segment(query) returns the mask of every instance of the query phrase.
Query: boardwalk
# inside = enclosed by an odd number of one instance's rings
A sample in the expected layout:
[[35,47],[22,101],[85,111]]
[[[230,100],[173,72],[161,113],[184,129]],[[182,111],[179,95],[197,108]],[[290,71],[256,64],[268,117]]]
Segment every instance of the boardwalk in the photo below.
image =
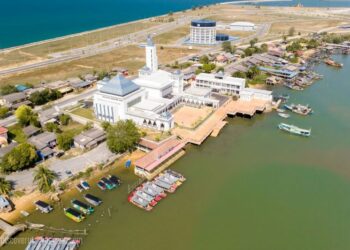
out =
[[3,232],[1,236],[0,237],[0,247],[1,247],[6,244],[11,237],[20,232],[24,231],[27,227],[25,224],[11,225],[1,219],[0,220],[0,228]]

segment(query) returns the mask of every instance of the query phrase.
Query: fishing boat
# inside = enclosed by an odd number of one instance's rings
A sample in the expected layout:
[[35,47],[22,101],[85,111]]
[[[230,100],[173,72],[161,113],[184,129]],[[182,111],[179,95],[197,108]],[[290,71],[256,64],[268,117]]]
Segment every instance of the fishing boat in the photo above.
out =
[[84,189],[81,184],[78,184],[75,186],[76,188],[79,192],[83,192],[84,190]]
[[78,248],[80,244],[80,240],[72,240],[70,241],[69,241],[65,249],[66,250],[74,250],[78,249]]
[[135,195],[136,195],[147,201],[148,201],[149,205],[151,205],[153,208],[157,203],[157,201],[155,201],[154,197],[140,190],[136,190],[138,191],[135,191]]
[[186,180],[186,178],[184,176],[177,172],[173,170],[169,169],[164,172],[167,173],[176,177],[180,179],[179,180],[182,182],[185,182]]
[[278,108],[276,111],[279,113],[283,113],[287,110],[284,109]]
[[101,204],[102,202],[102,200],[97,197],[94,196],[90,194],[85,194],[84,197],[85,200],[89,203],[94,206],[97,206]]
[[43,213],[48,213],[52,211],[53,209],[49,204],[43,201],[39,200],[34,203],[36,207],[36,209],[41,211]]
[[296,104],[292,104],[290,105],[284,105],[284,106],[286,109],[298,114],[303,115],[307,115],[312,114],[313,110],[308,106],[310,105],[303,105],[299,104],[295,105]]
[[152,210],[153,207],[149,205],[149,202],[142,198],[136,195],[135,196],[135,192],[132,192],[129,196],[128,198],[129,202],[140,208],[145,210],[148,211]]
[[25,249],[26,250],[35,250],[39,242],[38,240],[33,239],[32,238]]
[[88,215],[94,212],[94,208],[91,206],[87,205],[87,204],[76,199],[72,199],[74,200],[71,200],[71,203],[73,207],[74,208],[79,211],[87,215]]
[[328,58],[329,59],[325,59],[324,62],[326,64],[330,66],[336,67],[341,68],[339,67],[343,67],[343,64],[336,62],[335,61]]
[[289,114],[283,113],[278,112],[278,115],[283,118],[287,119],[291,116]]
[[83,180],[82,181],[81,179],[80,184],[84,190],[89,190],[90,188],[90,186],[87,181]]
[[116,184],[113,183],[106,178],[104,176],[100,181],[104,183],[106,188],[110,190],[116,187]]
[[118,177],[114,175],[110,175],[107,177],[109,181],[113,183],[117,186],[119,186],[121,183],[120,177],[119,179]]
[[307,130],[308,129],[303,129],[296,126],[283,123],[280,123],[278,126],[278,128],[284,131],[289,132],[289,133],[298,135],[308,137],[311,135],[311,129]]
[[59,242],[59,239],[55,238],[51,238],[47,246],[44,250],[55,250]]
[[155,201],[159,202],[159,201],[163,199],[163,197],[155,191],[149,187],[147,187],[143,185],[139,187],[138,186],[137,190],[141,190],[147,194],[153,197]]
[[106,186],[105,183],[100,180],[100,181],[97,182],[97,186],[102,190],[106,190]]
[[158,179],[156,179],[152,182],[156,185],[162,188],[166,191],[170,193],[173,193],[175,190],[171,184],[164,182]]
[[158,186],[151,182],[147,182],[143,184],[143,187],[146,188],[150,189],[156,193],[163,198],[164,198],[168,195],[164,192],[164,189]]
[[81,213],[74,209],[70,208],[64,208],[64,214],[69,218],[76,222],[80,222],[84,220],[85,218],[85,216]]

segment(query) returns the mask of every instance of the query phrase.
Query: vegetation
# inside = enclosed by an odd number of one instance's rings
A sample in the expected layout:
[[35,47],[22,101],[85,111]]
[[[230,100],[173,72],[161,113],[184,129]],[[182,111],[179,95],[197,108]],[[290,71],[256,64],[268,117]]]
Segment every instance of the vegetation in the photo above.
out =
[[246,73],[241,71],[236,71],[238,72],[234,72],[232,75],[232,77],[242,78],[246,78],[247,77]]
[[346,41],[350,40],[350,34],[323,34],[324,36],[322,40],[325,42],[330,43],[339,44],[345,41]]
[[302,45],[301,45],[300,41],[293,41],[292,44],[288,45],[286,48],[286,50],[290,52],[294,52],[298,51],[302,49]]
[[105,121],[104,120],[101,124],[102,127],[104,131],[108,131],[107,130],[111,125],[109,122]]
[[58,99],[62,97],[62,95],[59,91],[55,90],[45,89],[45,90],[32,93],[29,98],[29,99],[33,104],[38,105],[42,105],[48,103],[49,101],[53,101]]
[[93,123],[91,122],[87,122],[84,126],[83,130],[86,131],[94,127]]
[[58,125],[58,124],[51,122],[50,122],[45,125],[45,129],[49,132],[51,132],[60,133],[61,131]]
[[71,119],[71,117],[67,114],[61,114],[59,117],[60,124],[65,126],[68,125]]
[[4,156],[1,163],[1,170],[4,172],[11,172],[21,170],[30,167],[34,165],[38,157],[35,150],[33,146],[27,143],[22,143],[17,146]]
[[6,118],[8,116],[9,108],[5,106],[0,106],[0,119]]
[[52,171],[46,167],[42,165],[41,165],[35,170],[34,175],[34,181],[37,185],[40,192],[45,193],[46,193],[53,190],[52,185],[53,181],[57,178],[57,175]]
[[3,195],[7,195],[11,192],[12,188],[11,182],[6,180],[5,178],[1,177],[0,178],[0,194]]
[[234,53],[236,51],[236,47],[234,45],[233,47],[230,41],[224,41],[222,44],[222,50],[229,53]]
[[266,43],[262,43],[264,44],[261,44],[260,48],[262,53],[264,53],[268,52],[268,45]]
[[10,140],[14,140],[19,143],[23,143],[27,141],[26,135],[24,133],[21,126],[18,124],[16,124],[9,127],[8,128],[8,135]]
[[134,122],[130,120],[126,120],[126,121],[121,120],[116,123],[116,124],[109,127],[107,131],[107,143],[108,147],[112,152],[117,153],[122,153],[128,151],[130,152],[134,150],[141,137],[141,135],[139,131]]
[[209,62],[209,59],[207,55],[204,55],[199,59],[199,63],[204,64],[209,64],[210,60]]
[[32,108],[26,105],[21,105],[20,108],[19,106],[15,112],[15,115],[20,125],[25,126],[32,124],[36,126],[40,125],[39,124],[38,120],[38,116],[32,109]]
[[7,95],[13,93],[18,92],[17,88],[13,85],[5,85],[1,87],[0,90],[0,95]]
[[259,39],[255,38],[249,41],[250,45],[251,48],[255,47],[255,44],[259,41],[257,40]]
[[59,149],[66,151],[70,149],[73,144],[74,138],[74,134],[69,131],[67,131],[62,133],[57,136],[57,144]]

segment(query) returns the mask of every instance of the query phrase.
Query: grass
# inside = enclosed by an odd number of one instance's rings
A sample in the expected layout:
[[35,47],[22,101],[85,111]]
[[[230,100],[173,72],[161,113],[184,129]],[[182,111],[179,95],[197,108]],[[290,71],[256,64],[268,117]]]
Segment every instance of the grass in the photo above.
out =
[[11,140],[15,140],[16,142],[21,143],[27,142],[27,138],[25,134],[23,132],[22,128],[19,124],[15,124],[15,125],[8,127],[8,135]]
[[166,33],[164,33],[154,37],[154,42],[158,44],[169,44],[174,43],[178,40],[188,35],[189,35],[190,29],[188,25],[186,25],[178,28]]
[[84,127],[85,126],[81,124],[73,121],[70,121],[68,125],[64,126],[60,126],[60,128],[62,131],[63,132],[67,132],[71,133],[75,136],[79,134],[83,131]]
[[93,120],[95,119],[94,111],[92,109],[84,108],[78,108],[72,111],[71,112],[71,113],[88,119]]

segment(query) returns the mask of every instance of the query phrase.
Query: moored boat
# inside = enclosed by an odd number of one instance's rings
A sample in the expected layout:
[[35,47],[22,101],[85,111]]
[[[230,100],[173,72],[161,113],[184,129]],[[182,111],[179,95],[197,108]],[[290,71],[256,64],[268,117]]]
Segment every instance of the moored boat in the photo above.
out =
[[184,176],[177,172],[173,170],[169,169],[168,169],[164,172],[174,176],[175,177],[180,178],[178,179],[182,182],[186,181],[186,178]]
[[138,207],[147,211],[153,210],[151,209],[154,207],[150,206],[150,205],[148,201],[134,194],[136,193],[134,192],[130,194],[128,198],[129,202],[130,202]]
[[153,191],[159,195],[163,198],[164,198],[168,195],[164,192],[164,189],[158,186],[151,182],[147,182],[143,184],[143,187],[147,189],[147,190],[149,189]]
[[99,182],[98,180],[97,185],[101,190],[106,190],[106,186],[104,182],[100,181]]
[[282,123],[281,122],[278,126],[279,129],[290,133],[293,134],[308,137],[311,135],[311,129],[303,129],[293,125]]
[[110,190],[116,187],[116,184],[113,183],[106,178],[104,176],[100,181],[104,183],[106,188]]
[[79,211],[87,215],[88,215],[94,212],[94,208],[91,206],[87,205],[87,204],[76,199],[72,199],[74,200],[71,200],[71,203],[73,207],[74,208]]
[[301,115],[308,115],[313,113],[313,110],[308,106],[310,105],[303,105],[299,104],[295,105],[296,104],[293,104],[289,105],[284,105],[284,107],[288,110]]
[[81,184],[77,184],[76,187],[76,188],[79,192],[83,192],[84,190],[84,189]]
[[81,187],[85,190],[89,190],[90,188],[90,186],[87,181],[83,180],[81,180],[80,183]]
[[85,200],[89,203],[94,206],[97,206],[101,204],[102,202],[102,200],[97,197],[90,194],[85,194],[84,197]]
[[41,211],[43,213],[48,213],[52,211],[53,209],[49,204],[43,201],[39,200],[35,202],[36,209]]
[[25,249],[26,250],[35,250],[39,242],[38,240],[33,239],[32,238]]
[[76,222],[80,222],[84,220],[85,218],[85,216],[83,214],[76,210],[71,208],[64,208],[64,214],[69,218]]
[[147,201],[148,201],[149,205],[154,206],[157,204],[157,201],[155,201],[154,197],[140,190],[136,190],[138,191],[135,191],[135,195],[136,195]]
[[78,248],[80,244],[80,240],[72,240],[70,241],[69,241],[65,249],[66,250],[74,250],[78,249]]
[[343,67],[343,64],[336,62],[334,60],[327,58],[329,59],[325,59],[324,61],[327,65],[335,67],[340,67],[338,68]]
[[281,117],[286,119],[290,117],[290,115],[285,113],[280,113],[279,111],[278,115]]
[[121,182],[120,178],[118,178],[118,177],[114,175],[110,175],[106,178],[108,178],[108,180],[118,186],[122,183]]

